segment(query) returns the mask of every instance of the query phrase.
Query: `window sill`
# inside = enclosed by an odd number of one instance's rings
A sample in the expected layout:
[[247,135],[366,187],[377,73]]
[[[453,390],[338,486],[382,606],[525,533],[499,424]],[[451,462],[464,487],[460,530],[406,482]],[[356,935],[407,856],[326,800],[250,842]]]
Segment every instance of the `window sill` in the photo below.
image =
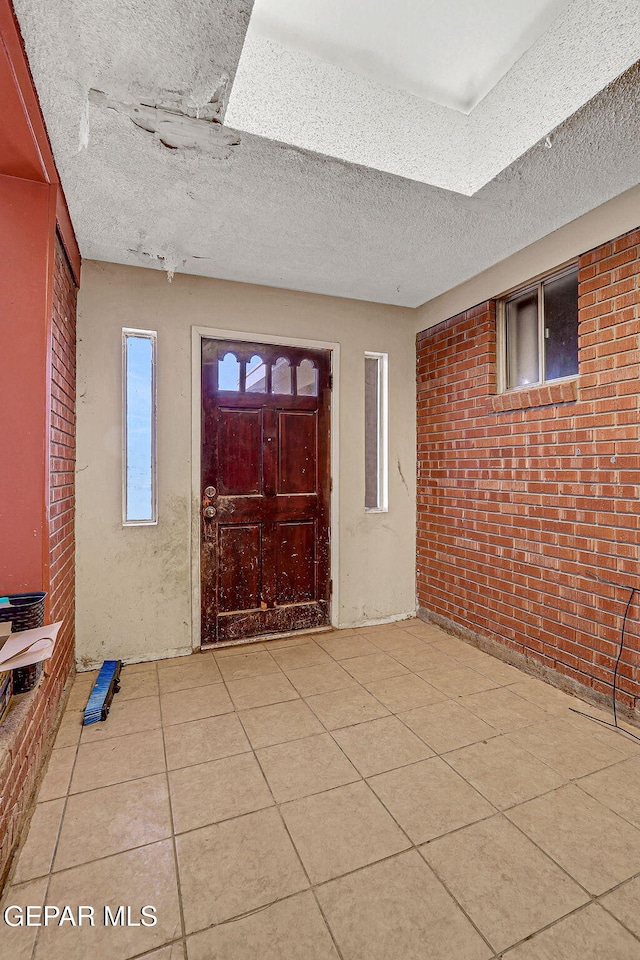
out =
[[578,377],[571,379],[539,385],[529,388],[514,390],[501,394],[495,395],[490,398],[494,412],[502,412],[572,402],[578,400]]

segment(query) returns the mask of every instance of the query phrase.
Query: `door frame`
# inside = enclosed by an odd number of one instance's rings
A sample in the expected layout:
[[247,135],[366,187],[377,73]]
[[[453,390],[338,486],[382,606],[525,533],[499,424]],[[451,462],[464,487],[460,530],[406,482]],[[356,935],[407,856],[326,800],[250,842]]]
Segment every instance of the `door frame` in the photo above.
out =
[[330,351],[332,382],[330,421],[330,470],[331,486],[330,509],[330,575],[333,587],[330,602],[330,621],[332,626],[337,626],[339,603],[339,465],[340,343],[331,341],[323,341],[193,325],[192,330],[192,411],[191,421],[192,441],[192,477],[190,526],[191,544],[192,649],[197,650],[201,648],[201,571],[200,567],[201,533],[201,408],[202,394],[201,371],[201,343],[203,339],[232,340],[325,350]]

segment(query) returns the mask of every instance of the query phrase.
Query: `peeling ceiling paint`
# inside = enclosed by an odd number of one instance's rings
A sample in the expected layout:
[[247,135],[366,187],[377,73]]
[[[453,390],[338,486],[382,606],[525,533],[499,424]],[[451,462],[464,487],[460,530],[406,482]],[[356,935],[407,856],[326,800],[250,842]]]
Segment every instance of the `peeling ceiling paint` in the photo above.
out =
[[[89,89],[88,102],[100,108],[109,109],[128,117],[135,126],[153,135],[159,143],[170,149],[203,151],[215,159],[224,160],[230,158],[231,148],[241,143],[239,134],[221,125],[220,116],[225,83],[209,101],[201,105],[193,105],[182,97],[166,93],[158,102],[140,101],[126,103],[110,98],[101,90]],[[89,146],[89,123],[82,143],[85,149]]]
[[[235,75],[250,14],[249,0],[122,0],[115,6],[96,0],[15,0],[15,7],[83,257],[240,281],[410,306],[429,300],[640,182],[640,69],[633,67],[554,129],[547,134],[471,197],[230,128],[223,108]],[[376,119],[381,138],[394,139],[399,121],[382,113]]]

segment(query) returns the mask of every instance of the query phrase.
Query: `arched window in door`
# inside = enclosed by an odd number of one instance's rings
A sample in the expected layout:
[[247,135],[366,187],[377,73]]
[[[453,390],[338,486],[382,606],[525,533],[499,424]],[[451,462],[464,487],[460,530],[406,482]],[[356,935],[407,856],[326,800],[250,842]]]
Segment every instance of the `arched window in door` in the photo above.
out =
[[218,389],[224,391],[232,391],[237,392],[240,388],[240,364],[234,353],[228,352],[218,361]]
[[297,369],[297,395],[318,396],[318,370],[310,359],[303,359]]
[[258,355],[253,355],[247,363],[246,369],[245,388],[246,392],[251,393],[265,393],[267,382],[267,367],[265,362],[262,357]]
[[292,375],[291,366],[288,359],[281,357],[276,360],[272,370],[272,393],[282,395],[292,395]]

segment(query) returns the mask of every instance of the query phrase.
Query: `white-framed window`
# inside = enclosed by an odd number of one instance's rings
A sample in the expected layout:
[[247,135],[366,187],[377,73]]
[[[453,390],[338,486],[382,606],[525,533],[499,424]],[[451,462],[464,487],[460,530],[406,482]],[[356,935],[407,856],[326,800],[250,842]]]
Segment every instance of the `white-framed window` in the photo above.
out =
[[388,508],[388,355],[383,353],[365,352],[365,359],[365,508],[366,512],[386,512]]
[[522,287],[498,301],[498,385],[501,392],[574,377],[578,372],[578,266],[574,264]]
[[158,518],[157,497],[156,426],[156,397],[157,333],[153,331],[124,328],[122,332],[123,374],[123,473],[122,480],[123,526],[156,524]]

